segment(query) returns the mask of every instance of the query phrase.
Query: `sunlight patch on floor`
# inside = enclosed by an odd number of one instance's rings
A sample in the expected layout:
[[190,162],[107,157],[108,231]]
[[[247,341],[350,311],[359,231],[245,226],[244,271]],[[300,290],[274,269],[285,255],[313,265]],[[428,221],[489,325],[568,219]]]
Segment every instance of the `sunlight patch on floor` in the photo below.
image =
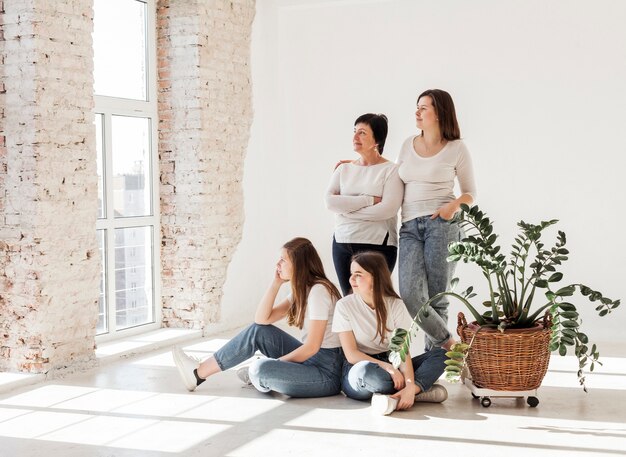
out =
[[143,357],[138,360],[134,360],[129,363],[132,365],[139,366],[162,367],[175,367],[172,356],[171,352],[167,350],[167,352],[155,354],[147,357]]
[[269,398],[254,398],[162,393],[157,392],[91,388],[59,385],[49,385],[4,399],[0,404],[0,437],[42,440],[77,444],[172,452],[182,452],[203,442],[235,425],[266,413],[282,405],[285,401]]
[[[272,433],[290,433],[305,437],[307,433],[315,432],[316,436],[328,436],[349,448],[362,447],[365,441],[357,442],[362,437],[380,439],[365,447],[369,455],[375,455],[378,445],[383,452],[385,446],[384,442],[394,437],[394,453],[406,447],[407,451],[413,446],[419,446],[422,454],[426,442],[444,454],[448,442],[464,442],[463,446],[483,445],[500,449],[501,454],[508,449],[524,449],[532,443],[532,456],[538,450],[562,451],[571,453],[578,450],[607,451],[623,448],[626,438],[626,430],[620,423],[584,421],[529,416],[536,411],[524,408],[521,414],[490,414],[481,408],[478,412],[466,411],[457,416],[453,411],[442,409],[438,410],[430,406],[423,416],[408,421],[409,413],[396,412],[386,417],[372,415],[369,409],[332,411],[320,409],[315,409],[292,420],[285,424],[288,431],[277,431]],[[253,450],[259,455],[265,449],[264,436]],[[572,437],[577,437],[573,448]],[[413,407],[419,412],[419,404]]]
[[[196,358],[201,361],[212,355],[216,351],[229,341],[228,339],[213,339],[208,341],[192,345],[184,346],[180,347],[189,355]],[[130,362],[131,365],[142,366],[150,366],[171,367],[175,367],[172,357],[171,351],[168,351],[141,358]],[[241,365],[248,363],[247,361]]]
[[[596,364],[593,372],[590,372],[588,366],[585,373],[587,389],[626,390],[626,359],[615,357],[600,357],[600,358],[602,365]],[[574,388],[581,389],[576,373],[578,369],[578,362],[575,356],[566,356],[562,357],[552,355],[550,362],[549,369],[542,383],[542,387],[551,387]]]
[[[626,358],[618,357],[606,357],[601,354],[600,357],[601,366],[597,363],[593,373],[603,374],[622,375],[626,376]],[[576,357],[572,356],[563,356],[563,357],[553,354],[550,359],[549,370],[569,371],[576,372],[578,368],[578,362]]]
[[215,421],[243,422],[257,416],[268,412],[284,404],[285,401],[268,398],[222,397],[212,397],[212,400],[206,404],[179,414],[181,418]]
[[297,431],[280,429],[272,431],[229,452],[228,457],[241,457],[269,455],[276,455],[277,443],[280,443],[280,455],[296,455],[300,457],[319,457],[324,451],[328,455],[362,455],[375,456],[404,455],[459,455],[460,450],[465,456],[497,457],[519,455],[531,455],[535,457],[571,457],[579,455],[570,449],[564,450],[554,448],[544,449],[539,446],[532,446],[530,453],[528,443],[515,444],[492,442],[488,440],[477,443],[458,440],[453,431],[449,431],[448,435],[435,440],[421,434],[410,436],[364,434],[347,431],[330,432],[314,431]]
[[8,405],[30,407],[41,407],[39,408],[51,407],[59,403],[70,400],[99,391],[99,389],[94,387],[86,387],[59,385],[44,385],[44,386],[19,394],[12,396],[0,401],[0,405]]
[[195,344],[187,345],[182,346],[183,350],[193,356],[195,352],[197,355],[211,353],[215,352],[223,346],[230,341],[230,338],[210,338],[212,339],[205,340]]
[[1,423],[0,436],[90,445],[170,452],[181,452],[227,429],[231,425],[172,421],[138,418],[129,418],[114,416],[97,416],[89,414],[81,414],[34,411]]
[[[511,442],[512,435],[520,445],[524,443],[533,443],[548,446],[557,446],[565,448],[573,446],[573,439],[575,436],[575,447],[580,450],[607,451],[624,448],[624,442],[626,434],[623,424],[608,422],[568,419],[538,417],[497,414],[484,414],[489,424],[489,430]],[[510,432],[516,430],[515,435]]]
[[5,372],[0,372],[0,388],[4,388],[8,389],[15,385],[26,385],[35,383],[40,382],[45,379],[45,376],[41,374],[12,373]]

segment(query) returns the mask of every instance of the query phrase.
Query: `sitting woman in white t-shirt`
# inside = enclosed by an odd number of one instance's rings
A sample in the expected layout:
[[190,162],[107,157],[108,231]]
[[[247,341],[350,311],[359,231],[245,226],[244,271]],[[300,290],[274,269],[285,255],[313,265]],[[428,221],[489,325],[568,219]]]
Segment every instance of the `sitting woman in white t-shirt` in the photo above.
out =
[[[304,238],[293,238],[281,248],[280,258],[275,267],[271,284],[257,307],[254,323],[245,329],[201,363],[177,347],[172,350],[173,358],[182,380],[188,390],[193,391],[210,376],[231,368],[250,358],[258,351],[267,357],[255,360],[249,367],[242,368],[236,373],[242,381],[263,392],[275,391],[292,397],[319,397],[335,395],[340,392],[340,380],[343,358],[339,340],[336,334],[331,331],[334,306],[340,295],[337,289],[326,277],[320,257],[311,242]],[[284,318],[290,326],[301,328],[301,341],[272,324]],[[281,301],[275,302],[280,288],[286,282],[291,282],[291,294]]]
[[441,384],[434,384],[444,371],[446,357],[444,349],[434,348],[419,356],[411,358],[409,354],[398,370],[388,360],[388,347],[391,334],[396,327],[407,329],[411,326],[411,318],[403,302],[393,289],[390,272],[382,254],[375,252],[361,252],[352,257],[350,282],[354,293],[338,301],[335,310],[332,329],[338,333],[346,359],[343,369],[342,390],[348,397],[359,400],[371,400],[374,412],[387,415],[396,409],[410,409],[415,401],[442,402],[447,399],[447,391]]

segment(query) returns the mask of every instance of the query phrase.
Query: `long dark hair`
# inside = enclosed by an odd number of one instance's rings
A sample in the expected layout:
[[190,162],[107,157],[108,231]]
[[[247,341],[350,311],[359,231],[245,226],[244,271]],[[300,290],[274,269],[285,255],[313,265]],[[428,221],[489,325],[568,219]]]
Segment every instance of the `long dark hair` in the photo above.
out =
[[366,113],[358,117],[355,121],[354,125],[361,123],[368,125],[371,129],[378,148],[378,151],[382,156],[385,143],[388,132],[388,118],[383,114]]
[[336,287],[326,276],[324,271],[322,262],[315,248],[309,240],[301,237],[297,237],[285,243],[283,247],[286,251],[293,266],[293,274],[290,282],[294,302],[287,312],[287,323],[292,326],[302,329],[306,312],[307,302],[307,297],[310,290],[315,284],[322,284],[334,300],[338,300],[341,296]]
[[356,263],[367,272],[372,275],[373,281],[373,302],[377,323],[377,331],[375,337],[380,336],[380,342],[383,343],[385,339],[385,333],[391,330],[386,327],[388,312],[384,298],[389,297],[400,298],[398,294],[394,290],[391,278],[391,273],[389,269],[385,258],[381,253],[373,251],[365,251],[353,255],[352,261]]
[[430,89],[425,91],[418,96],[417,103],[422,97],[427,96],[431,98],[433,106],[439,120],[439,126],[442,138],[449,141],[460,139],[461,135],[456,115],[454,103],[449,93],[440,89]]

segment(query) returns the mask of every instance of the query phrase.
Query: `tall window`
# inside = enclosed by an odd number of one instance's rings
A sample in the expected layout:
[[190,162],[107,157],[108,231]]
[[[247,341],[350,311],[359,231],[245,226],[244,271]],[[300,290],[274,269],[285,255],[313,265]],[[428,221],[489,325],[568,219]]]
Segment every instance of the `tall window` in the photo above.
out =
[[97,333],[103,339],[160,326],[160,308],[155,306],[159,291],[159,246],[157,241],[159,234],[157,150],[156,131],[157,120],[155,46],[155,0],[94,0],[94,44],[95,114],[99,203],[97,225],[102,261],[99,314]]

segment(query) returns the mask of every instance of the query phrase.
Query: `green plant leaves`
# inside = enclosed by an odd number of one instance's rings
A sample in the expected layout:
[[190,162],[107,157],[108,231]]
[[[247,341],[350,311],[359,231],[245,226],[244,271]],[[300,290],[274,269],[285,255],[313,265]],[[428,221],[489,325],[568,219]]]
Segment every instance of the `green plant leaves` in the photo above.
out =
[[573,304],[565,302],[562,302],[558,304],[558,307],[563,311],[575,311],[576,309],[576,308]]
[[391,336],[389,345],[390,353],[388,358],[391,364],[396,368],[397,368],[404,362],[409,351],[411,338],[411,332],[401,328],[396,328],[393,332]]
[[563,279],[563,274],[559,272],[555,272],[557,273],[554,273],[549,277],[547,281],[550,282],[557,282]]
[[458,382],[461,377],[466,360],[467,355],[470,347],[468,344],[460,342],[461,343],[456,343],[451,347],[450,351],[446,352],[448,359],[444,362],[446,365],[445,371],[446,375],[446,380],[449,382]]
[[[620,305],[620,300],[612,300],[600,292],[580,283],[567,284],[555,290],[557,283],[563,281],[564,275],[560,270],[570,253],[566,246],[566,234],[558,229],[554,243],[548,243],[541,237],[559,221],[552,219],[535,224],[522,221],[518,222],[518,233],[514,238],[508,258],[501,253],[500,246],[495,245],[498,239],[492,220],[476,206],[462,204],[454,219],[465,230],[465,236],[461,241],[451,243],[448,247],[448,262],[460,261],[476,265],[482,272],[488,288],[488,296],[482,296],[480,302],[488,308],[483,314],[478,313],[469,300],[477,296],[472,285],[460,293],[454,292],[460,285],[457,277],[451,281],[451,290],[436,296],[447,295],[453,296],[466,305],[480,326],[486,325],[505,331],[509,328],[527,327],[543,317],[543,313],[550,311],[553,323],[550,349],[564,356],[571,347],[579,362],[578,379],[585,390],[585,370],[598,364],[599,354],[595,346],[589,347],[589,340],[586,334],[580,331],[582,323],[577,306],[582,306],[573,298],[577,291],[591,303],[600,317],[608,315]],[[389,349],[395,353],[392,363],[401,363],[408,352],[407,343],[410,339],[410,332],[403,334],[393,334]],[[462,360],[462,351],[452,351],[447,367],[453,379]],[[415,317],[414,323],[420,319],[420,313]],[[541,297],[540,302],[535,301],[536,297]]]

